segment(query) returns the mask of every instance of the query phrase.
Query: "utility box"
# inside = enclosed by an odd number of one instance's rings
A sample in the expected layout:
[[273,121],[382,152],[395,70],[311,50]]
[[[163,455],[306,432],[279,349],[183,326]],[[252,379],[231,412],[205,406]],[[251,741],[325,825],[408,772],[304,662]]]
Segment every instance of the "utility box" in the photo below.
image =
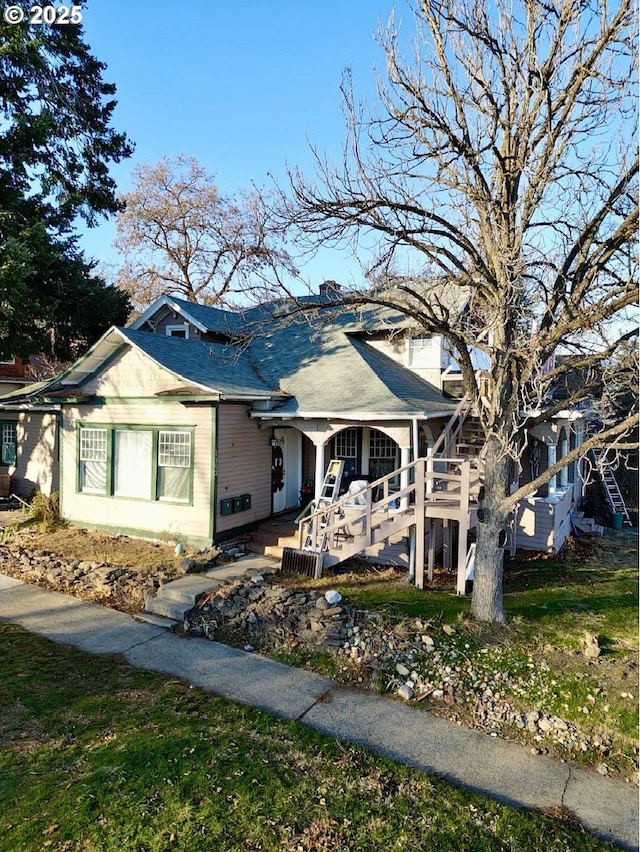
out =
[[243,511],[243,500],[242,496],[237,496],[232,498],[233,502],[233,512],[238,513]]
[[227,516],[233,514],[234,510],[234,503],[233,498],[225,498],[220,500],[220,516]]
[[243,511],[251,509],[251,494],[241,494],[242,503],[242,507]]

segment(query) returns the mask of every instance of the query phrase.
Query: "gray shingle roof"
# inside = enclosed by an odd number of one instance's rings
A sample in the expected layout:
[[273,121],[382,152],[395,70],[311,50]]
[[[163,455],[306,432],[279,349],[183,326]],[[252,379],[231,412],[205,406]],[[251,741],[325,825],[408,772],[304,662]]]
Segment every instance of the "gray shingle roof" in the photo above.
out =
[[278,391],[276,386],[270,386],[259,377],[249,359],[247,352],[235,346],[191,340],[129,329],[119,329],[118,333],[150,357],[158,364],[175,373],[187,381],[207,388],[224,396],[249,396],[254,394],[258,397],[267,397]]
[[388,415],[409,415],[445,413],[451,409],[452,403],[443,397],[439,390],[362,340],[344,332],[341,326],[353,328],[353,318],[343,316],[340,321],[322,326],[305,322],[297,322],[276,330],[270,335],[263,334],[252,341],[249,352],[260,374],[268,383],[278,385],[291,398],[276,409],[283,414],[340,413],[355,412]]
[[190,315],[193,319],[205,326],[209,331],[232,335],[237,334],[244,324],[243,314],[236,312],[193,303],[171,296],[170,301],[180,307],[183,313]]
[[319,310],[316,315],[287,317],[288,305],[283,300],[236,313],[175,300],[189,314],[211,330],[244,331],[249,333],[242,344],[223,344],[175,337],[132,329],[112,329],[75,365],[60,378],[61,386],[69,387],[82,382],[83,377],[101,368],[109,354],[125,342],[133,345],[154,361],[197,389],[228,399],[274,399],[274,412],[280,415],[320,416],[329,415],[432,416],[447,414],[455,406],[439,390],[367,343],[367,333],[411,327],[410,322],[400,311],[377,307],[339,310],[335,305]]

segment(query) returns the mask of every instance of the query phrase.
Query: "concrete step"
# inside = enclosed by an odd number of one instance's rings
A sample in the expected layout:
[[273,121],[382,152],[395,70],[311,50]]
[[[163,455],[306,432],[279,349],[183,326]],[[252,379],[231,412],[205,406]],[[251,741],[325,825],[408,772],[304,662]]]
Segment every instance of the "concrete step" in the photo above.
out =
[[148,612],[142,611],[143,612],[135,613],[133,617],[136,621],[143,622],[155,626],[164,628],[170,630],[179,623],[177,620]]
[[182,622],[185,614],[192,606],[182,602],[163,597],[157,597],[148,601],[145,608],[145,612],[168,619],[172,619],[176,622]]
[[[282,558],[283,550],[285,545],[265,545],[262,551],[265,557],[270,557],[275,560],[281,560]],[[294,543],[290,545],[286,545],[292,547],[297,548],[298,543],[297,538]]]
[[214,568],[202,574],[191,574],[169,582],[160,587],[156,597],[148,601],[145,608],[146,613],[181,622],[186,612],[195,606],[199,598],[218,589],[225,584],[243,577],[246,573],[257,574],[263,571],[274,570],[278,563],[263,556],[248,556]]
[[175,602],[184,603],[189,608],[195,605],[197,598],[218,588],[225,582],[221,579],[215,579],[206,575],[188,575],[179,579],[165,584],[159,588],[156,599],[167,599]]

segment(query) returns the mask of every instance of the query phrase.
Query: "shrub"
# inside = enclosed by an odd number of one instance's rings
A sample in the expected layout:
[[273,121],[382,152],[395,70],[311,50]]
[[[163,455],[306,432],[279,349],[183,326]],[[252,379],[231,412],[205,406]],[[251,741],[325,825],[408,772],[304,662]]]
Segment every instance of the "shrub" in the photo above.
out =
[[50,495],[46,495],[38,491],[33,497],[30,507],[30,512],[32,520],[41,524],[44,529],[51,529],[61,524],[59,498],[58,492],[54,492]]

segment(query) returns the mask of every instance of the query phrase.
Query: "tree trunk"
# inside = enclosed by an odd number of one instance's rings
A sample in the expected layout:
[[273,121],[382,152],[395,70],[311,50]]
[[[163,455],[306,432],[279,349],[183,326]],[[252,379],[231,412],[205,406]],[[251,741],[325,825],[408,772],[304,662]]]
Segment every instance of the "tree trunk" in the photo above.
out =
[[480,506],[475,563],[475,575],[471,606],[471,614],[477,621],[505,623],[505,618],[502,601],[503,585],[503,566],[504,552],[500,544],[500,535],[506,524],[508,515],[505,506],[505,498],[508,482],[509,462],[494,441],[489,440],[485,466],[484,495]]

